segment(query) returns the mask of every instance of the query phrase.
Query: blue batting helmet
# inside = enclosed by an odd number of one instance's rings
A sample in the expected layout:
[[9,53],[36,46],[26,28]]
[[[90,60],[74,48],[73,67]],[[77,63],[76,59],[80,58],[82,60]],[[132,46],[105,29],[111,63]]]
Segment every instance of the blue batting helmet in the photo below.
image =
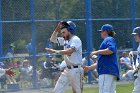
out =
[[76,26],[74,22],[70,21],[64,21],[63,23],[62,21],[62,26],[63,24],[62,28],[67,28],[67,30],[73,34],[74,34],[76,30]]
[[140,36],[140,27],[136,27],[133,29],[133,33],[132,34],[134,35],[139,34]]

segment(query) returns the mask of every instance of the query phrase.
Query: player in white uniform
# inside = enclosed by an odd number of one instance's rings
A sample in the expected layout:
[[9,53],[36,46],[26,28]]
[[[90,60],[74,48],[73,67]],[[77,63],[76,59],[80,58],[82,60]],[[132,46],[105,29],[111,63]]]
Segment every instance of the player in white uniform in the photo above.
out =
[[[64,50],[58,50],[47,48],[45,49],[49,52],[54,53],[58,53],[64,55],[64,61],[66,62],[66,66],[67,66],[65,70],[63,71],[56,84],[54,89],[54,93],[64,93],[64,91],[66,87],[66,85],[70,84],[74,90],[75,93],[79,93],[83,92],[81,90],[82,84],[83,68],[81,67],[82,63],[82,44],[80,38],[75,35],[76,25],[71,21],[68,21],[64,22],[60,22],[55,30],[52,35],[50,39],[52,42],[57,43],[64,46]],[[57,35],[60,30],[61,32],[61,36],[63,37],[59,38],[57,36]]]
[[135,71],[136,74],[137,72],[137,78],[135,79],[134,86],[133,93],[140,93],[140,27],[136,27],[136,29],[135,27],[132,34],[134,35],[135,41],[139,43],[139,45],[137,49],[137,51],[132,51],[128,54],[132,56],[134,55],[137,55],[137,60],[139,64],[138,65]]

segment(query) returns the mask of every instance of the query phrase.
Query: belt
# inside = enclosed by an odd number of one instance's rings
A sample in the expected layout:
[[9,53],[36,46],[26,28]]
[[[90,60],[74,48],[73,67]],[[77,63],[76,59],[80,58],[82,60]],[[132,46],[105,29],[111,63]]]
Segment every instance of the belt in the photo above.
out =
[[67,66],[68,69],[77,68],[80,66]]

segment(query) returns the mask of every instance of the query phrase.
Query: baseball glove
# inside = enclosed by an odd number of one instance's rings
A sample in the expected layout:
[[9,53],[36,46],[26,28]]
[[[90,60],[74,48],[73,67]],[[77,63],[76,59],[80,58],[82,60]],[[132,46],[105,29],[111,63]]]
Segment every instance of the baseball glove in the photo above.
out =
[[16,74],[16,72],[11,69],[6,69],[5,74],[9,75],[10,76],[15,76]]

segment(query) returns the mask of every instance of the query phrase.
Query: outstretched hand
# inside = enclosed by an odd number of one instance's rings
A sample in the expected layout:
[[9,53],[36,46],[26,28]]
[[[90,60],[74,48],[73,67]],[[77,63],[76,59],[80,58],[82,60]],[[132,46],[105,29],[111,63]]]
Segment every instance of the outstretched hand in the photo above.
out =
[[10,69],[6,69],[5,71],[5,75],[6,74],[10,76],[15,76],[16,74],[15,70],[14,72],[10,67]]
[[97,55],[98,53],[98,51],[93,51],[92,53],[91,51],[90,57],[92,58],[93,55]]
[[88,66],[84,66],[83,69],[84,69],[84,73],[87,73],[85,72],[89,71],[89,67]]

